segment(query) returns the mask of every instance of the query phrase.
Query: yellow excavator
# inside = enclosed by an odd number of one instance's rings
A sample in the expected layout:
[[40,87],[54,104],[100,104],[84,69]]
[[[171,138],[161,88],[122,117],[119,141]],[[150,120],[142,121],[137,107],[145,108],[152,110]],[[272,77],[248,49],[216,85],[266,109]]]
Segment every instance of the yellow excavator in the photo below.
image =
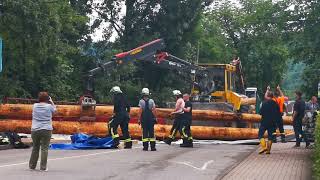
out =
[[[177,73],[192,84],[191,95],[194,107],[194,109],[213,109],[227,111],[236,111],[240,110],[243,99],[248,97],[241,95],[245,93],[243,76],[240,59],[235,59],[229,64],[194,64],[174,56],[164,51],[165,45],[163,39],[157,39],[129,51],[117,54],[112,59],[112,60],[100,65],[100,66],[89,71],[87,76],[86,91],[87,96],[82,101],[82,106],[93,106],[95,102],[92,98],[92,94],[94,89],[94,78],[97,74],[127,63],[137,61],[141,61],[147,63],[151,63],[157,67],[171,70]],[[167,104],[170,108],[173,105]]]
[[204,67],[207,71],[211,72],[211,77],[206,77],[208,82],[211,94],[206,95],[202,94],[200,90],[194,85],[191,91],[192,96],[194,101],[200,102],[202,103],[195,103],[196,108],[201,109],[214,109],[226,111],[239,111],[242,105],[250,105],[256,103],[257,93],[257,88],[245,88],[243,75],[241,62],[239,58],[234,60],[229,64],[210,64],[208,63],[198,64],[199,66]]

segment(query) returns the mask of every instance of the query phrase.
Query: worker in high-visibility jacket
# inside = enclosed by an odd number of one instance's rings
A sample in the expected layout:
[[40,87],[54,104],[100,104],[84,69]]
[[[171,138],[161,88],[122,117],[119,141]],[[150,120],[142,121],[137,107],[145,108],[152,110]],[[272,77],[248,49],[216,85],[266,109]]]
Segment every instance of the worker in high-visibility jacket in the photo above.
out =
[[171,143],[175,138],[177,132],[179,131],[180,134],[183,138],[182,125],[184,116],[183,118],[183,116],[185,104],[182,93],[178,90],[174,90],[173,93],[174,96],[176,96],[176,103],[174,112],[171,113],[172,116],[176,116],[175,117],[172,128],[171,129],[169,137],[164,140],[165,143],[169,145],[171,145]]
[[156,108],[154,100],[149,98],[150,93],[148,88],[143,88],[142,91],[142,98],[139,102],[140,111],[138,114],[138,123],[141,124],[142,130],[142,135],[143,149],[144,151],[148,151],[149,144],[150,142],[151,151],[156,151],[156,140],[154,130],[154,126],[157,122],[156,117]]
[[118,147],[120,143],[119,135],[117,130],[119,125],[120,125],[125,143],[125,144],[124,148],[129,149],[127,148],[132,148],[132,143],[131,138],[129,134],[128,128],[128,124],[130,119],[129,115],[130,111],[130,107],[128,102],[120,88],[121,87],[115,86],[109,92],[113,94],[114,112],[113,118],[109,121],[108,125],[109,129],[109,134],[111,134],[113,141],[113,148],[118,148]]
[[[276,126],[276,122],[281,116],[279,109],[279,107],[275,101],[273,100],[274,96],[272,91],[268,91],[265,102],[262,105],[260,111],[261,116],[262,116],[259,130],[258,135],[258,137],[260,141],[261,148],[259,152],[259,154],[266,152],[266,154],[270,154],[271,149],[274,136],[273,137],[273,133],[275,130]],[[268,133],[268,141],[267,144],[264,135],[265,131],[269,132]]]

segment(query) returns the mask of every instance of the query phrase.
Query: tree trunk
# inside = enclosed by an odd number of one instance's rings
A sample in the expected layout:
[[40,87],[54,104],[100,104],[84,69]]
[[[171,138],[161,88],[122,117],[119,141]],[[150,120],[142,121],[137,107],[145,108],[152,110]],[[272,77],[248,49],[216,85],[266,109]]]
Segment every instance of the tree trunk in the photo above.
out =
[[[195,126],[191,127],[193,137],[196,139],[206,139],[233,140],[254,139],[258,138],[258,129],[244,128],[213,127]],[[109,136],[107,135],[108,130],[105,122],[76,122],[58,121],[54,121],[53,124],[54,133],[59,134],[65,134],[84,133],[101,137]],[[19,133],[31,133],[31,120],[11,120],[7,119],[0,121],[0,131],[11,131]],[[158,139],[162,139],[168,137],[170,133],[171,125],[155,125],[155,134]],[[137,139],[141,138],[142,132],[140,125],[136,124],[129,124],[129,130],[131,137]],[[293,132],[291,131],[286,131],[287,135]]]
[[[97,106],[95,111],[91,111],[87,110],[83,111],[79,105],[57,105],[57,111],[53,116],[54,121],[79,121],[81,116],[81,120],[86,121],[85,116],[94,116],[101,121],[106,121],[112,116],[113,112],[113,106]],[[228,112],[209,110],[193,110],[192,117],[193,120],[206,121],[244,121],[253,123],[257,123],[261,121],[261,116],[257,114],[247,114],[243,113],[241,114],[237,114],[232,112]],[[32,119],[32,105],[28,104],[0,104],[0,119]],[[170,116],[170,113],[173,112],[173,109],[159,108],[157,110],[157,118],[172,119],[175,117]],[[133,107],[130,113],[131,118],[137,118],[138,116],[139,108]],[[284,124],[288,125],[292,125],[292,117],[283,116]]]

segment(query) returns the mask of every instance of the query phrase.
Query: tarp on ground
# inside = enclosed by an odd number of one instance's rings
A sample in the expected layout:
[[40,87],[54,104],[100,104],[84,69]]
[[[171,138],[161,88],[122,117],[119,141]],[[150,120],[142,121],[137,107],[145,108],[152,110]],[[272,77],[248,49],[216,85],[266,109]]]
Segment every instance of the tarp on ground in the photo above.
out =
[[59,143],[52,144],[50,145],[50,149],[55,150],[70,150],[89,149],[108,149],[112,147],[113,141],[111,137],[101,138],[81,133],[78,133],[71,136],[71,143],[57,144]]

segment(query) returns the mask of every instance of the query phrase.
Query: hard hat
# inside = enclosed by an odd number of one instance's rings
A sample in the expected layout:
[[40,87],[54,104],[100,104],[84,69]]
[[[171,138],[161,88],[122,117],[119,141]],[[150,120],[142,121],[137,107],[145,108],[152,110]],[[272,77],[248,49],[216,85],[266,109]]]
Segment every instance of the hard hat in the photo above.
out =
[[173,90],[173,95],[177,96],[183,94],[178,90]]
[[115,94],[119,93],[123,93],[122,92],[119,86],[114,86],[110,91],[110,93],[117,93]]
[[150,95],[149,89],[147,88],[143,88],[141,94],[144,95]]

